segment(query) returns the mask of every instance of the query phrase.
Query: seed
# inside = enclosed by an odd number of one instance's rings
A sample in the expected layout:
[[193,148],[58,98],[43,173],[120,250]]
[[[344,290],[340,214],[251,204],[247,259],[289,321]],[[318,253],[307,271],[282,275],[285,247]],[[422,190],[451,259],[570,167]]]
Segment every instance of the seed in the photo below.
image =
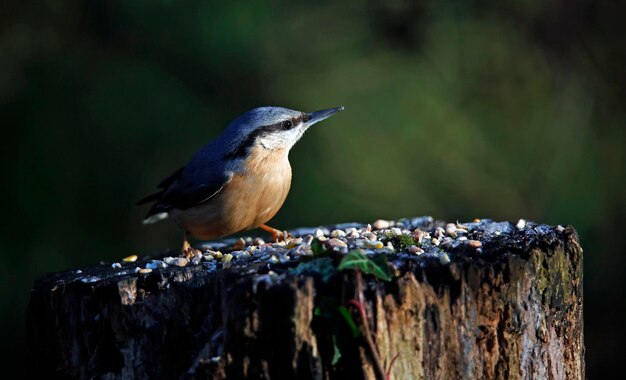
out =
[[303,242],[303,239],[301,238],[297,238],[290,240],[284,247],[288,249],[293,248],[299,245]]
[[359,233],[357,229],[353,227],[346,229],[346,233],[348,237],[355,238],[359,236]]
[[413,231],[413,236],[415,240],[419,243],[421,242],[423,237],[425,236],[425,232],[422,231],[418,228]]
[[413,253],[419,255],[425,252],[424,251],[424,250],[414,245],[412,245],[408,247],[408,251],[411,253]]
[[565,228],[563,226],[559,225],[557,225],[556,230],[557,232],[561,233],[563,232]]
[[453,223],[448,223],[447,225],[446,223],[445,232],[450,235],[451,235],[456,233],[457,229],[456,225]]
[[332,247],[343,247],[347,246],[347,243],[337,238],[332,238],[328,240],[328,244]]
[[377,238],[376,234],[369,232],[368,234],[367,232],[362,234],[362,237],[368,240],[372,240],[373,241],[377,240]]
[[127,262],[133,262],[137,261],[138,257],[137,255],[131,255],[122,259],[122,261]]
[[224,255],[223,256],[221,260],[223,263],[227,263],[231,261],[233,259],[233,255],[229,253]]
[[179,257],[181,258],[176,258],[173,263],[178,266],[181,267],[182,267],[186,266],[189,262],[189,260],[185,258]]
[[434,237],[435,237],[439,239],[445,234],[445,230],[443,228],[439,227],[437,227],[434,233]]
[[382,242],[373,240],[369,240],[365,239],[367,240],[360,240],[358,243],[358,245],[362,246],[364,248],[369,248],[380,249],[384,246]]
[[151,269],[166,268],[167,266],[167,264],[160,260],[152,260],[151,262],[146,264],[146,268]]
[[116,262],[114,263],[110,266],[114,269],[120,269],[122,267],[120,263]]
[[478,248],[482,247],[482,243],[480,241],[476,240],[468,240],[468,245],[473,248]]
[[138,269],[137,273],[142,274],[148,274],[152,272],[152,269],[148,268],[139,268],[139,271]]
[[386,220],[379,219],[375,221],[373,225],[375,229],[386,229],[392,226],[391,222]]
[[267,260],[271,263],[276,263],[280,260],[274,255],[273,255]]
[[397,237],[402,235],[402,230],[400,228],[394,227],[390,229],[393,236]]
[[336,229],[331,232],[331,237],[336,238],[342,238],[346,236],[346,232],[343,231],[338,229]]
[[440,258],[440,262],[442,265],[446,265],[447,264],[451,261],[448,255],[445,252],[441,254]]
[[440,242],[437,238],[432,238],[431,241],[433,245],[438,246],[439,246]]

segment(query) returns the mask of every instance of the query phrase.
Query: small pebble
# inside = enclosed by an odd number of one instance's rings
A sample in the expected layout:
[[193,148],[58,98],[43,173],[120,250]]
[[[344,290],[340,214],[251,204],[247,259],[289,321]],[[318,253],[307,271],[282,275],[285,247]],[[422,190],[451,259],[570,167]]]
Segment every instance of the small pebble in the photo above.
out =
[[231,261],[233,259],[233,255],[229,253],[224,255],[223,256],[221,260],[223,263],[227,263]]
[[139,268],[139,271],[138,269],[137,273],[142,274],[148,274],[152,272],[152,269],[148,268]]
[[416,245],[412,245],[407,248],[410,253],[413,253],[419,255],[425,252],[424,251],[424,250],[419,247],[415,246]]
[[257,238],[254,239],[253,244],[259,246],[265,244],[265,241],[262,239],[257,237]]
[[441,254],[440,258],[440,262],[442,265],[446,265],[446,264],[450,263],[450,259],[448,255],[445,252]]
[[137,261],[138,257],[137,255],[131,255],[122,259],[122,261],[127,262],[133,262]]
[[206,261],[211,261],[215,259],[213,255],[209,254],[207,254],[203,256]]
[[117,262],[114,263],[110,266],[114,269],[118,269],[122,268],[121,264]]
[[526,220],[520,218],[516,225],[516,228],[520,230],[524,229],[526,225]]
[[432,238],[431,241],[432,244],[436,246],[439,246],[440,242],[439,239],[435,238]]
[[276,263],[280,260],[274,255],[273,255],[267,260],[271,263]]
[[82,270],[78,269],[80,270],[76,270],[75,273],[78,274],[82,274],[83,273]]
[[462,237],[458,237],[459,242],[460,241],[464,241],[468,240],[468,238],[464,236],[460,236]]
[[557,232],[561,233],[563,232],[565,228],[563,226],[559,225],[557,225],[556,230]]
[[476,240],[468,240],[468,245],[473,248],[478,248],[482,247],[482,243],[480,241]]
[[322,237],[324,236],[324,232],[323,230],[318,228],[315,232],[314,236],[318,238]]
[[379,219],[374,222],[373,227],[380,230],[381,229],[386,229],[392,226],[391,222],[386,220]]

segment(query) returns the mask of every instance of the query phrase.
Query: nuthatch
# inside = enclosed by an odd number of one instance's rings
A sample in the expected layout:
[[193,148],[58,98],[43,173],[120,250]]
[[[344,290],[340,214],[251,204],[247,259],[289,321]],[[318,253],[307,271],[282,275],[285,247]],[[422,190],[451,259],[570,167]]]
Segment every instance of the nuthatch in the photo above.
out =
[[160,191],[141,200],[137,204],[155,202],[142,223],[151,224],[169,217],[185,231],[183,252],[189,252],[188,234],[201,239],[215,239],[241,231],[259,227],[272,234],[275,240],[281,236],[280,231],[265,225],[278,211],[284,203],[290,188],[292,174],[288,156],[290,150],[309,127],[344,109],[340,107],[309,113],[305,113],[280,107],[261,107],[250,110],[233,121],[215,140],[201,148],[184,167],[178,170],[159,184]]

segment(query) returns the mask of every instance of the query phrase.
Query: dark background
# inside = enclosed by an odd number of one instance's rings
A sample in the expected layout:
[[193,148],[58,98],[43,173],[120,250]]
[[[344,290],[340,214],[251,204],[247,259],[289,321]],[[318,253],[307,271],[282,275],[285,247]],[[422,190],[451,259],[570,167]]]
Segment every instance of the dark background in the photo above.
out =
[[38,274],[179,246],[182,233],[170,223],[145,228],[139,223],[146,210],[134,207],[135,200],[151,192],[157,182],[177,168],[240,113],[259,105],[278,105],[306,111],[344,105],[347,111],[313,128],[291,152],[294,179],[288,200],[272,224],[280,228],[423,215],[460,222],[477,217],[516,221],[521,217],[551,224],[572,224],[578,229],[585,252],[585,333],[589,378],[604,378],[623,366],[625,263],[623,241],[626,211],[625,171],[626,157],[626,27],[624,2],[560,1],[463,2],[459,1],[226,2],[122,0],[3,1],[0,7],[0,120],[2,135],[2,222],[0,248],[2,356],[14,369],[37,360],[25,356],[23,321],[31,284]]

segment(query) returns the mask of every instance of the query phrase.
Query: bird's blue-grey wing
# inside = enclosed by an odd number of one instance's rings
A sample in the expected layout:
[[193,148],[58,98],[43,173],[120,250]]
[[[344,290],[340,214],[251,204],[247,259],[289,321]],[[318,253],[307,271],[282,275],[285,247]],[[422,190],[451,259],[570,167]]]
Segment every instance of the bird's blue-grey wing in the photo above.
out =
[[193,161],[185,167],[180,169],[161,183],[163,190],[146,198],[140,202],[145,203],[154,200],[155,202],[145,218],[161,213],[169,211],[173,208],[180,209],[186,209],[198,205],[207,201],[220,192],[220,191],[230,180],[232,174],[219,165],[206,157],[202,165],[196,165]]

